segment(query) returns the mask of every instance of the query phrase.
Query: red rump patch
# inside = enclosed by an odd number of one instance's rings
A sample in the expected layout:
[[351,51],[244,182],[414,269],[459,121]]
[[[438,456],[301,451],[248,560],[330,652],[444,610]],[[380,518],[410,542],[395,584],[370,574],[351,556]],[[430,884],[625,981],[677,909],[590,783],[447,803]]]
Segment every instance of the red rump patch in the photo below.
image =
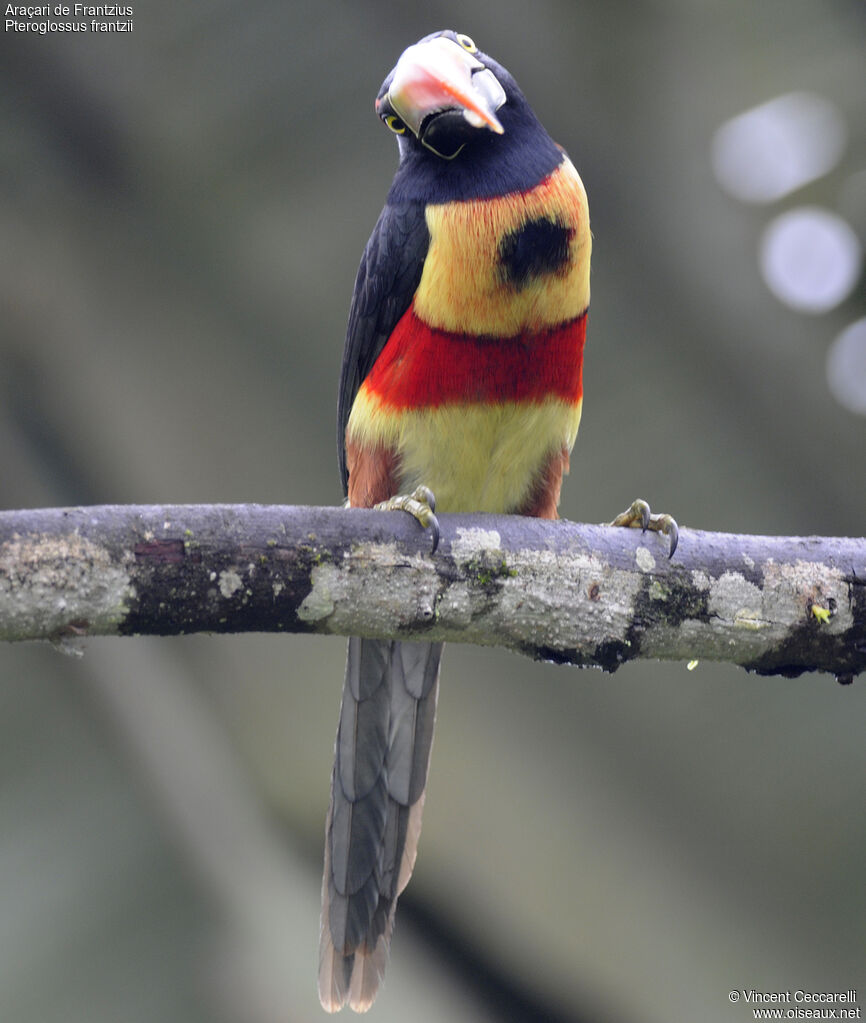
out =
[[586,321],[586,312],[573,320],[542,331],[503,338],[452,333],[430,327],[418,318],[411,305],[398,323],[364,383],[363,387],[387,407],[404,409],[462,403],[530,402],[553,397],[576,403],[582,396],[582,366]]

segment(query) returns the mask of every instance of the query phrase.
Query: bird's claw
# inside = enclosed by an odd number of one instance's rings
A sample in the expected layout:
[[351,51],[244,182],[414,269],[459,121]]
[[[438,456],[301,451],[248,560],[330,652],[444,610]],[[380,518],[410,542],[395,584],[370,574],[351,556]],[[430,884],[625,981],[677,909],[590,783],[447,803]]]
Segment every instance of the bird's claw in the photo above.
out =
[[661,533],[667,536],[669,540],[669,558],[673,557],[678,544],[679,532],[676,520],[670,514],[652,514],[648,503],[642,499],[636,499],[629,508],[614,519],[611,525],[621,527],[641,528],[644,532],[648,530]]
[[432,491],[427,487],[422,485],[416,488],[410,495],[396,495],[374,506],[377,510],[388,511],[404,511],[413,516],[422,527],[431,531],[432,537],[432,543],[431,554],[437,552],[440,536],[440,528],[435,512],[435,497]]

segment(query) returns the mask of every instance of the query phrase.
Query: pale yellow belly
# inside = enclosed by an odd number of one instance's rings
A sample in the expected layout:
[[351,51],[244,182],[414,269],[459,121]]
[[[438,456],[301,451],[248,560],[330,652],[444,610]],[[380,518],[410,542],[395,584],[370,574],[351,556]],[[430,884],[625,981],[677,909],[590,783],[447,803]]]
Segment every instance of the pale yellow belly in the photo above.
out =
[[434,492],[438,511],[507,513],[524,506],[538,477],[552,455],[574,446],[582,407],[552,398],[539,403],[491,405],[455,405],[404,412],[395,418],[396,436],[389,438],[400,457],[401,471],[400,492],[409,492],[422,483]]

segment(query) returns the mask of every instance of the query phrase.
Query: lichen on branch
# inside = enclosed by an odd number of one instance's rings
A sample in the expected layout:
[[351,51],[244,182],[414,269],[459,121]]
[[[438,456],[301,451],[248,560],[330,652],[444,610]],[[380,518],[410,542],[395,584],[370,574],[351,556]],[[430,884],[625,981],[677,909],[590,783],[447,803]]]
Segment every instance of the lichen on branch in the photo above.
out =
[[203,506],[107,506],[0,512],[0,639],[12,640],[136,634],[169,635],[197,632],[302,632],[441,640],[503,646],[536,658],[611,670],[635,658],[726,660],[761,673],[789,675],[821,669],[846,682],[866,669],[866,539],[734,535],[682,529],[675,558],[667,559],[667,538],[634,530],[510,516],[442,515],[440,548],[432,555],[429,537],[412,518],[398,512],[289,506],[207,505]]

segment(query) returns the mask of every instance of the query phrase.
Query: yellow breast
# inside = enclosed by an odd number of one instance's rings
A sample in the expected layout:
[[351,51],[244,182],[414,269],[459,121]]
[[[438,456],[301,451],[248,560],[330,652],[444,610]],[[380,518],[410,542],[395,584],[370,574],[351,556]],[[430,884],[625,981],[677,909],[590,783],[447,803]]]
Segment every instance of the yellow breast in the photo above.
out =
[[[573,319],[588,307],[590,294],[589,279],[591,244],[587,198],[580,177],[566,156],[560,166],[539,185],[524,193],[512,193],[502,197],[427,206],[426,217],[431,240],[415,301],[416,314],[432,327],[463,333],[506,337]],[[539,276],[520,288],[504,287],[501,271],[500,249],[503,239],[529,221],[542,218],[557,222],[569,231],[569,251],[564,273]]]

